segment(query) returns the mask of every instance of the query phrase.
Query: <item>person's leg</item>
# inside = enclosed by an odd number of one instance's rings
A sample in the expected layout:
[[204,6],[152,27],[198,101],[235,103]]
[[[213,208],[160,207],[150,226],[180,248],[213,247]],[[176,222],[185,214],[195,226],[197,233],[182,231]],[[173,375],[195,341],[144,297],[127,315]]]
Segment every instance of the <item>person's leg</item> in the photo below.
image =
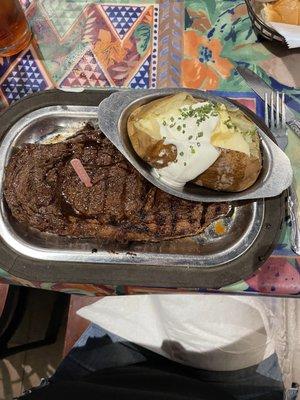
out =
[[118,336],[113,334],[94,324],[91,324],[79,339],[66,357],[59,366],[51,379],[53,381],[64,379],[75,380],[97,370],[108,368],[130,365],[146,361],[150,353]]
[[[52,382],[63,379],[71,380],[75,380],[98,370],[129,365],[152,360],[164,358],[105,330],[97,325],[91,324],[83,334],[60,365],[51,380]],[[210,382],[226,391],[232,395],[238,400],[281,400],[283,395],[283,386],[281,376],[281,372],[278,363],[277,357],[275,354],[270,357],[259,364],[259,365],[232,372],[221,372],[201,370],[192,368],[191,373],[203,381]]]
[[236,400],[282,400],[284,397],[284,390],[280,368],[278,362],[277,356],[274,354],[258,365],[235,371],[222,372],[198,370],[197,374],[202,381],[210,382],[233,396]]

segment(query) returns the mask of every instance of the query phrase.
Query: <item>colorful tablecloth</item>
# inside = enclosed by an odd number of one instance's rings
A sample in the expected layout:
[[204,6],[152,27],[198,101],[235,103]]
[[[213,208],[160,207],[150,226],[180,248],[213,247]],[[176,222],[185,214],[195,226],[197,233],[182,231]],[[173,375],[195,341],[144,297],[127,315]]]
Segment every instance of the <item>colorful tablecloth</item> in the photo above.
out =
[[[30,46],[17,56],[0,59],[0,109],[4,109],[15,101],[31,93],[55,87],[69,90],[73,88],[92,87],[96,88],[125,87],[134,89],[179,86],[209,90],[237,99],[262,116],[262,104],[235,70],[236,65],[247,65],[274,87],[286,91],[289,105],[300,112],[300,91],[294,88],[300,87],[300,50],[291,51],[267,42],[260,43],[252,29],[244,0],[187,0],[183,1],[169,0],[146,0],[138,2],[132,0],[106,1],[96,0],[21,0],[33,30],[34,38]],[[291,251],[289,240],[290,221],[287,215],[282,236],[272,256],[256,274],[248,279],[220,290],[233,292],[270,293],[274,295],[300,295],[300,259]],[[10,276],[0,269],[0,276],[5,281],[56,290],[93,294],[114,294],[171,291],[153,288],[115,287],[48,282],[29,282]],[[300,140],[290,131],[287,152],[292,162],[297,182],[297,190],[300,199]],[[173,291],[184,291],[182,287]]]

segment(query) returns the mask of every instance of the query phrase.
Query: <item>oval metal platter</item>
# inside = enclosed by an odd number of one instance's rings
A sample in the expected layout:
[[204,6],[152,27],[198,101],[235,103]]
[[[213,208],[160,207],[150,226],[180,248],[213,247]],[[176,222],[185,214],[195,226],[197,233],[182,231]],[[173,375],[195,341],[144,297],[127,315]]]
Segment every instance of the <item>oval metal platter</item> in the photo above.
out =
[[164,96],[184,91],[199,99],[208,100],[225,104],[229,108],[241,108],[245,113],[245,108],[241,107],[234,103],[228,100],[199,90],[179,89],[163,89],[159,90],[124,91],[115,93],[100,103],[98,114],[98,123],[101,130],[108,138],[128,160],[146,179],[159,188],[164,191],[175,196],[189,200],[203,202],[215,202],[244,200],[273,197],[280,194],[291,185],[293,173],[289,159],[284,153],[269,137],[270,134],[267,127],[263,125],[258,126],[256,118],[250,117],[256,125],[261,139],[261,147],[263,158],[263,168],[257,181],[249,188],[241,192],[223,192],[201,187],[191,183],[186,184],[183,188],[175,188],[167,185],[151,174],[151,167],[138,156],[132,146],[127,131],[127,120],[132,111],[138,107],[151,101]]

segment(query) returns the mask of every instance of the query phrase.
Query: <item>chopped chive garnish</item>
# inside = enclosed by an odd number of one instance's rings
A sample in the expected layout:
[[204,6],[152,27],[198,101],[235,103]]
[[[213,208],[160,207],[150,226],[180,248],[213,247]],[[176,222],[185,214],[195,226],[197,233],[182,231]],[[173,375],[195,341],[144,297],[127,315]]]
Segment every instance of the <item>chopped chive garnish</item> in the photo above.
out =
[[188,140],[191,140],[193,137],[193,135],[190,135],[188,138]]
[[182,127],[179,125],[178,127],[177,125],[177,130],[180,131],[181,131]]
[[170,119],[172,123],[174,121],[174,117],[172,117]]
[[179,154],[180,154],[181,157],[182,155],[183,157],[184,153],[182,150]]
[[184,164],[185,167],[187,165],[185,161]]
[[207,105],[193,109],[191,105],[188,109],[184,108],[181,110],[181,114],[183,117],[185,119],[189,117],[197,118],[197,125],[199,126],[201,122],[205,121],[209,116],[217,116],[218,114],[217,112],[214,104],[205,104]]
[[166,121],[163,121],[163,125],[166,126],[167,125]]
[[233,128],[233,125],[230,118],[228,118],[224,123],[229,129]]
[[197,152],[195,150],[192,146],[191,151],[191,153],[194,154]]

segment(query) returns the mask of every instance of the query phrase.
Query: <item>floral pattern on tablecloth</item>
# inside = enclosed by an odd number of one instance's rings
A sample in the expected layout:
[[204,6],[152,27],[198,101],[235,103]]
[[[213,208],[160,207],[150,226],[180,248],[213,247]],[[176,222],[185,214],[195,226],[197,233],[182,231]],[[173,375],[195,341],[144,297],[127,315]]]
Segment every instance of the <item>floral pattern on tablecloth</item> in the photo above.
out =
[[108,87],[115,86],[145,89],[156,87],[158,41],[159,7],[155,4],[145,4],[141,5],[131,4],[94,3],[86,1],[79,1],[41,0],[37,2],[23,2],[35,36],[35,41],[29,50],[20,54],[18,58],[2,60],[2,76],[0,81],[2,106],[7,106],[25,95],[54,86],[64,89],[80,87]]
[[[293,51],[280,58],[275,51],[268,49],[269,45],[260,43],[253,31],[243,0],[187,0],[183,1],[163,0],[114,0],[21,0],[34,33],[34,39],[28,48],[16,56],[0,59],[0,108],[4,109],[14,102],[29,94],[55,87],[67,90],[74,88],[91,87],[95,88],[128,87],[133,89],[178,86],[211,90],[217,94],[236,99],[263,117],[263,105],[235,70],[236,65],[247,66],[260,75],[264,80],[275,88],[286,92],[288,104],[295,110],[300,111],[300,92],[290,86],[300,86],[300,77],[296,70],[300,60],[300,52]],[[272,255],[257,273],[245,280],[219,290],[227,292],[269,293],[275,295],[300,294],[300,258],[295,256],[290,247],[290,219],[287,215],[279,242]],[[206,289],[187,289],[181,288],[165,289],[125,286],[114,287],[101,285],[46,282],[31,282],[11,276],[0,269],[1,281],[14,282],[24,285],[81,294],[101,295],[170,292],[201,291]],[[292,162],[296,180],[300,182],[299,138],[290,131],[287,152]],[[300,184],[297,188],[300,199]]]

